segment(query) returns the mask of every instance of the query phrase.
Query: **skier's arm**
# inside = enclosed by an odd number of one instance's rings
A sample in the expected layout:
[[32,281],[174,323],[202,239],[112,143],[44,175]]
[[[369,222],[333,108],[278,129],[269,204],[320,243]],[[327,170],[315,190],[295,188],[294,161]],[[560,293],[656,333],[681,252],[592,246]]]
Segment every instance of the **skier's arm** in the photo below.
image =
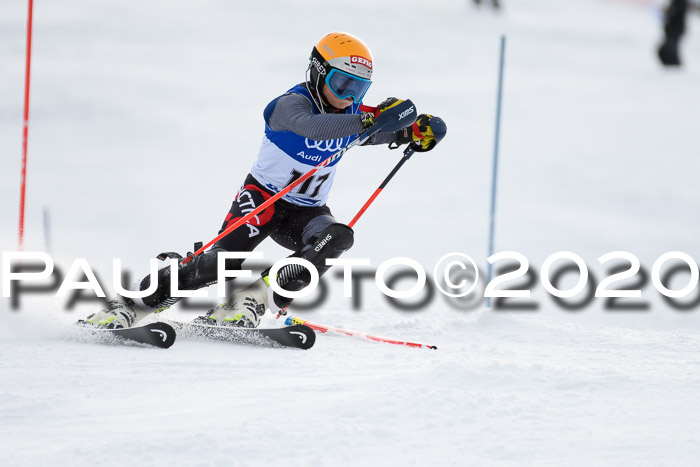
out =
[[[312,105],[305,97],[298,94],[289,94],[279,98],[269,118],[268,125],[273,131],[289,131],[307,138],[318,141],[341,138],[360,133],[365,129],[361,116],[357,114],[314,114]],[[396,132],[378,132],[366,141],[364,145],[375,145],[395,143],[399,145],[410,141],[410,134],[403,131]],[[386,101],[390,104],[398,100],[392,98]]]
[[359,134],[364,130],[360,116],[356,114],[314,114],[312,105],[305,97],[298,94],[289,94],[279,98],[269,119],[268,126],[275,131],[290,131],[294,133],[316,141],[342,138],[355,134]]

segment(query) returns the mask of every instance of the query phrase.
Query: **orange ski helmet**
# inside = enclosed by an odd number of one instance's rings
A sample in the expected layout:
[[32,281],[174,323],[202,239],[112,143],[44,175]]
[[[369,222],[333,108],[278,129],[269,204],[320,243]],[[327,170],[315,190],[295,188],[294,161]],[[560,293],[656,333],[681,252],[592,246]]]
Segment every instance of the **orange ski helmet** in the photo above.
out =
[[319,95],[324,83],[329,86],[330,90],[340,99],[352,98],[356,104],[361,101],[371,84],[373,68],[373,57],[367,45],[359,38],[351,34],[343,32],[332,32],[322,37],[311,52],[309,68],[310,74],[309,82]]

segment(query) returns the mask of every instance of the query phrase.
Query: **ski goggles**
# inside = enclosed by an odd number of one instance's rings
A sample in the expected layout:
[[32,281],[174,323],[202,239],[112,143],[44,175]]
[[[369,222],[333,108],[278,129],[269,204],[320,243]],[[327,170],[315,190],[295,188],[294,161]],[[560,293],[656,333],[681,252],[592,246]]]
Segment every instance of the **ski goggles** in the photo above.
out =
[[326,78],[326,83],[335,96],[342,100],[352,98],[355,103],[359,103],[362,99],[369,88],[371,84],[371,80],[360,78],[334,68]]

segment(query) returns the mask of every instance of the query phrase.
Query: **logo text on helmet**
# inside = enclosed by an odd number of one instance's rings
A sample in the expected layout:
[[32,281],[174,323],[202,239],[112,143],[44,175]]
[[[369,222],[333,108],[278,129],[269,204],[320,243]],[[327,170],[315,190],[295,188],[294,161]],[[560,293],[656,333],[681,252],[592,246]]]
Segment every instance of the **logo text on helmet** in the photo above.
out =
[[335,57],[335,53],[327,44],[323,44],[323,48],[329,53],[331,58]]
[[372,62],[364,57],[352,55],[350,58],[352,64],[353,63],[360,64],[365,66],[370,69],[372,69]]
[[326,74],[326,70],[324,66],[320,63],[316,57],[312,57],[312,64],[317,70],[320,75],[325,76]]

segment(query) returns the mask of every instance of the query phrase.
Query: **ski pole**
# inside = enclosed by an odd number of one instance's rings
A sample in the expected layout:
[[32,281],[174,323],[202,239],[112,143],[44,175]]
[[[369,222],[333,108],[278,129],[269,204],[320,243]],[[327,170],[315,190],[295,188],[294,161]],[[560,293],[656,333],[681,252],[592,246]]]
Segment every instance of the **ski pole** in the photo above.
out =
[[436,350],[437,346],[413,342],[392,339],[375,336],[364,333],[336,328],[320,324],[310,322],[297,317],[286,317],[285,325],[291,326],[292,325],[302,324],[307,326],[316,331],[324,333],[332,332],[353,337],[357,337],[379,342],[416,348],[423,348]]
[[405,100],[405,101],[388,110],[383,113],[384,119],[384,123],[380,125],[376,124],[363,132],[345,147],[335,154],[324,160],[314,167],[301,177],[281,190],[273,196],[231,225],[213,239],[190,255],[183,259],[182,264],[185,264],[195,257],[199,255],[212,245],[227,235],[246,223],[252,218],[285,195],[293,189],[311,177],[317,172],[342,156],[351,148],[366,141],[371,136],[380,131],[397,131],[413,123],[410,117],[406,120],[402,121],[405,116],[410,115],[415,119],[415,107],[411,100]]
[[412,143],[403,151],[403,156],[389,174],[362,207],[350,222],[348,225],[351,229],[385,187],[402,166],[415,152],[414,143]]
[[[413,155],[420,146],[420,143],[413,142],[404,150],[402,159],[399,161],[389,174],[375,191],[350,222],[348,225],[351,229],[359,219],[373,202],[407,160]],[[446,133],[446,126],[443,120],[438,117],[431,117],[431,126],[433,126],[433,133],[435,137],[435,144],[439,143],[444,137]]]

